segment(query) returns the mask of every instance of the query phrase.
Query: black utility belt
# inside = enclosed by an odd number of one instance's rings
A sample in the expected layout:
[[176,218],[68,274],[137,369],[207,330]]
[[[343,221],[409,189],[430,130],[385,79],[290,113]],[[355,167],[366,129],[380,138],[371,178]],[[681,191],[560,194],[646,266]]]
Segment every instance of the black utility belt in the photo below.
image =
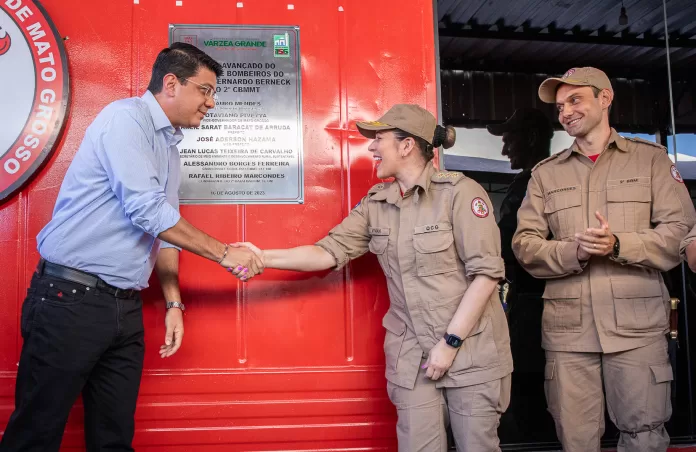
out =
[[134,289],[124,289],[118,288],[107,283],[97,276],[78,270],[49,262],[41,258],[36,271],[40,275],[47,275],[92,288],[108,293],[117,298],[128,299],[134,299],[140,292]]

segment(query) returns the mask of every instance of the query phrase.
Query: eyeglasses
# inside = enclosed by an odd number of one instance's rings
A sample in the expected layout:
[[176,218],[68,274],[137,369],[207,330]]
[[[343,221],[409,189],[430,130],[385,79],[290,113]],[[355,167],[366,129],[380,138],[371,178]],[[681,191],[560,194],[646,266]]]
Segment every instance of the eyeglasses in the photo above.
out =
[[214,102],[218,103],[219,97],[215,91],[215,89],[211,87],[203,85],[186,78],[181,79],[191,83],[192,83],[200,87],[204,90],[203,92],[206,98],[211,98]]

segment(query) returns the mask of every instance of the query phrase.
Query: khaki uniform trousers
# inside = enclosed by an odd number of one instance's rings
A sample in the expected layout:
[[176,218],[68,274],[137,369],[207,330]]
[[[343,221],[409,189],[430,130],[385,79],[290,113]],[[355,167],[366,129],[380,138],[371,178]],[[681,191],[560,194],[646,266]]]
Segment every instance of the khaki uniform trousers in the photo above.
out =
[[501,450],[497,433],[501,414],[507,409],[510,399],[511,375],[487,383],[455,388],[437,388],[436,383],[425,376],[426,370],[420,368],[414,389],[406,389],[388,381],[388,395],[398,412],[397,430],[398,452],[447,452],[447,443],[446,424],[451,424],[458,452],[497,452]]
[[665,452],[669,444],[669,437],[664,426],[671,416],[670,383],[673,378],[668,356],[666,337],[660,336],[656,342],[636,349],[609,354],[546,351],[545,387],[548,409],[555,421],[557,434],[565,452],[600,452],[600,440],[604,432],[604,395],[602,389],[602,379],[604,383],[608,412],[612,421],[621,432],[616,452]]

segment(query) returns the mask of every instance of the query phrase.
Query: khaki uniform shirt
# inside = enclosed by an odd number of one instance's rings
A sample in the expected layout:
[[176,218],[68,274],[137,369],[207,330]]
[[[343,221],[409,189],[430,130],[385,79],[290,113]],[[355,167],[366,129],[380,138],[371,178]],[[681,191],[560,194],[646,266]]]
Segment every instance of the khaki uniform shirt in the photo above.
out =
[[[384,346],[386,358],[386,379],[398,385],[412,390],[422,360],[443,336],[469,285],[476,275],[485,275],[495,279],[504,278],[504,267],[500,252],[499,233],[487,194],[479,184],[459,173],[439,172],[429,163],[414,187],[401,196],[398,183],[380,183],[373,187],[343,222],[334,228],[317,244],[335,257],[338,269],[369,250],[376,255],[387,279],[390,307],[383,320],[386,333]],[[499,379],[512,372],[512,363],[506,319],[496,291],[493,292],[483,314],[461,346],[449,371],[437,383],[438,387],[461,387]]]
[[[686,188],[662,146],[644,140],[623,138],[612,129],[610,143],[594,164],[575,145],[543,161],[533,169],[526,196],[518,213],[518,228],[513,239],[513,249],[522,266],[535,277],[548,279],[543,296],[545,303],[542,321],[542,345],[547,350],[609,353],[632,349],[654,342],[668,330],[669,295],[659,272],[670,270],[680,263],[679,243],[696,222],[696,213]],[[620,240],[620,253],[617,259],[594,257],[582,265],[577,258],[577,244],[573,234],[600,227],[594,211],[599,211],[608,221],[610,230]]]

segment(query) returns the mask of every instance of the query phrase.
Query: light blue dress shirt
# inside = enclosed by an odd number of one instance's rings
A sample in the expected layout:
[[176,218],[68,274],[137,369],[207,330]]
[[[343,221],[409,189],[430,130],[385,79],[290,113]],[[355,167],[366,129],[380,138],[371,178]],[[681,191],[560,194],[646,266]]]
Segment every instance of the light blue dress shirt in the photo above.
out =
[[156,238],[158,234],[174,226],[180,220],[178,192],[180,181],[180,160],[177,145],[184,136],[179,128],[175,129],[152,94],[148,90],[143,96],[116,101],[104,108],[87,129],[84,139],[66,174],[50,221],[37,236],[39,254],[47,261],[87,272],[100,277],[109,284],[124,289],[145,289],[160,248],[173,246]]

